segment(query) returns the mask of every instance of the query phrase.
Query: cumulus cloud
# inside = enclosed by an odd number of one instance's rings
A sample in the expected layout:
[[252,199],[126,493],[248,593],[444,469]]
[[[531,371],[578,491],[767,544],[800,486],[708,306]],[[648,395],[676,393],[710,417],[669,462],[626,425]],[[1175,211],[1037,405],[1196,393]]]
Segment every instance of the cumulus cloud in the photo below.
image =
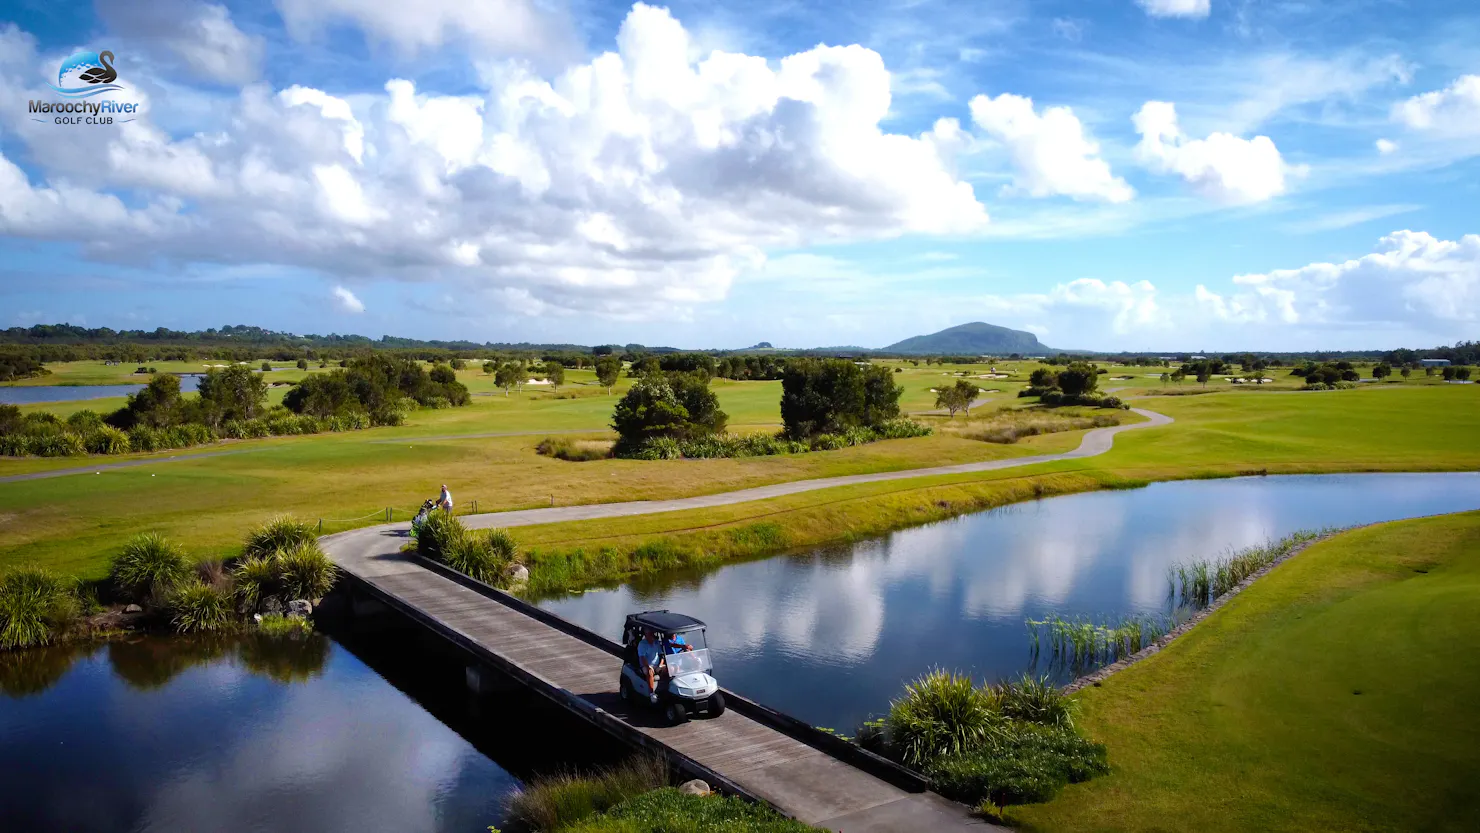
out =
[[[891,108],[890,75],[878,53],[858,46],[816,48],[772,62],[761,57],[716,51],[699,60],[687,31],[664,9],[637,4],[620,28],[615,49],[546,79],[522,62],[491,65],[477,94],[446,96],[423,93],[410,81],[390,80],[383,92],[341,96],[313,88],[248,85],[233,102],[229,129],[172,139],[145,117],[114,130],[64,131],[25,118],[24,98],[40,96],[33,40],[11,27],[0,36],[0,128],[28,153],[29,175],[0,154],[0,234],[79,241],[93,257],[138,258],[141,252],[176,263],[269,264],[315,270],[336,278],[448,281],[499,298],[521,298],[521,308],[651,318],[724,297],[735,274],[762,261],[764,249],[922,233],[972,233],[988,223],[986,209],[953,170],[953,156],[968,139],[957,122],[945,118],[918,136],[890,133],[879,127]],[[127,202],[112,192],[129,188]]]
[[1303,175],[1304,167],[1287,166],[1273,141],[1267,135],[1248,139],[1217,131],[1204,139],[1192,139],[1183,134],[1178,124],[1175,106],[1170,102],[1148,101],[1132,119],[1141,138],[1136,154],[1145,163],[1156,170],[1178,174],[1203,195],[1226,203],[1251,203],[1267,200],[1285,192],[1287,176]]
[[1469,234],[1456,241],[1441,240],[1425,232],[1404,230],[1382,237],[1373,253],[1340,263],[1315,263],[1299,268],[1236,276],[1233,280],[1237,290],[1225,296],[1198,285],[1195,297],[1200,306],[1214,317],[1229,321],[1359,325],[1365,323],[1402,323],[1449,330],[1451,324],[1480,319],[1480,235]]
[[1393,153],[1397,151],[1399,147],[1397,143],[1391,140],[1383,138],[1378,138],[1374,144],[1379,153],[1385,155]]
[[1124,180],[1113,175],[1109,165],[1099,155],[1099,147],[1069,107],[1045,107],[1040,115],[1030,98],[1002,93],[993,99],[981,94],[970,100],[972,120],[990,136],[1004,145],[1012,159],[1015,171],[1012,189],[1037,197],[1058,195],[1120,203],[1132,199],[1135,192]]
[[342,286],[335,286],[332,295],[336,306],[342,311],[354,314],[364,313],[365,309],[363,302],[350,290]]
[[[1143,280],[1130,283],[1084,278],[1057,285],[1047,293],[1024,293],[1009,295],[993,295],[975,299],[974,303],[989,312],[1009,315],[1026,320],[1034,316],[1048,316],[1061,323],[1054,328],[1058,332],[1086,333],[1101,330],[1107,321],[1113,334],[1124,334],[1151,327],[1161,327],[1167,323],[1167,317],[1157,300],[1158,289],[1150,282]],[[1081,349],[1087,345],[1062,345]]]
[[345,22],[359,27],[370,39],[391,43],[408,55],[452,43],[472,45],[492,56],[513,55],[542,58],[571,52],[575,42],[570,21],[547,5],[529,0],[422,0],[413,4],[395,0],[275,0],[289,34],[298,39],[311,39],[327,26]]
[[1394,120],[1412,129],[1447,136],[1480,136],[1480,75],[1465,75],[1457,79],[1447,88],[1418,95],[1397,104],[1392,112]]
[[1147,14],[1153,17],[1169,17],[1206,18],[1211,12],[1211,0],[1136,0],[1137,4],[1143,8]]
[[224,6],[187,0],[112,0],[96,4],[98,12],[112,33],[134,40],[146,47],[158,47],[168,59],[182,66],[196,77],[219,83],[240,85],[255,80],[259,75],[264,46],[261,37],[249,36],[236,27],[229,12]]

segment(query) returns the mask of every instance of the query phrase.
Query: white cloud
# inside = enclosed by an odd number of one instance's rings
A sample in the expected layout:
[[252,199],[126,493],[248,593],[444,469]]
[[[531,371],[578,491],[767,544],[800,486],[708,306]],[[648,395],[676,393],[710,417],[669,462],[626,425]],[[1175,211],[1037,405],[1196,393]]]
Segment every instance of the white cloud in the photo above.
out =
[[1277,321],[1286,324],[1302,323],[1359,326],[1366,324],[1408,324],[1426,328],[1452,329],[1452,323],[1480,320],[1480,235],[1467,235],[1456,241],[1439,240],[1428,233],[1402,230],[1383,237],[1374,253],[1340,263],[1313,263],[1304,267],[1233,277],[1237,290],[1224,296],[1198,285],[1195,299],[1216,318],[1237,322]]
[[[93,257],[136,257],[141,250],[172,263],[261,264],[309,269],[337,278],[438,280],[523,301],[520,309],[596,312],[622,318],[658,318],[725,297],[735,275],[761,261],[763,250],[910,234],[968,234],[982,231],[989,217],[970,186],[954,174],[953,156],[970,138],[949,118],[918,136],[887,132],[879,126],[891,108],[890,74],[879,54],[861,47],[820,47],[779,60],[717,51],[697,60],[688,32],[665,10],[638,4],[620,28],[616,49],[547,79],[524,63],[488,64],[479,93],[447,97],[420,93],[410,81],[391,80],[383,92],[340,96],[296,84],[278,92],[260,83],[243,88],[231,106],[229,129],[172,140],[145,116],[120,130],[66,131],[25,119],[24,97],[37,96],[34,41],[11,27],[0,31],[0,74],[0,124],[10,148],[24,144],[29,175],[0,155],[0,234],[79,241]],[[111,192],[128,188],[126,203]]]
[[188,0],[112,0],[97,4],[98,12],[112,33],[138,42],[148,47],[161,46],[165,54],[197,76],[214,82],[239,85],[255,80],[259,75],[264,49],[262,38],[248,35],[238,29],[225,6]]
[[341,311],[353,314],[363,313],[366,308],[362,301],[350,290],[342,286],[336,286],[331,293],[336,305]]
[[528,0],[422,0],[413,4],[397,0],[275,0],[289,34],[298,39],[309,39],[330,24],[349,22],[361,28],[370,39],[392,43],[408,55],[456,43],[468,43],[498,55],[545,57],[569,53],[574,43],[570,22],[548,5]]
[[972,120],[990,136],[1004,145],[1012,158],[1015,171],[1012,189],[1037,197],[1063,195],[1075,198],[1122,202],[1132,199],[1135,192],[1124,180],[1113,175],[1109,166],[1099,155],[1099,146],[1085,131],[1080,121],[1069,107],[1048,107],[1038,114],[1030,98],[1004,93],[993,99],[981,94],[970,100]]
[[1155,17],[1172,17],[1205,18],[1211,13],[1211,0],[1136,0],[1137,4],[1143,8],[1148,15]]
[[[991,295],[973,299],[973,304],[991,313],[1006,314],[1023,320],[1029,317],[1049,316],[1059,323],[1054,327],[1057,332],[1078,333],[1081,338],[1088,332],[1102,331],[1107,321],[1112,332],[1121,335],[1148,328],[1158,328],[1169,324],[1165,311],[1158,304],[1156,287],[1145,279],[1131,283],[1085,278],[1059,284],[1047,293],[1025,293],[1010,295]],[[1084,349],[1091,345],[1076,344],[1057,346]]]
[[1083,37],[1088,22],[1080,19],[1056,17],[1050,22],[1051,30],[1057,35],[1071,42],[1079,42]]
[[1391,140],[1383,138],[1378,138],[1375,143],[1375,147],[1380,154],[1387,155],[1396,152],[1399,147],[1397,143]]
[[1137,147],[1138,157],[1154,169],[1178,174],[1204,195],[1221,202],[1234,203],[1249,203],[1267,200],[1285,192],[1287,175],[1302,176],[1305,168],[1286,165],[1273,141],[1266,136],[1247,139],[1225,133],[1213,133],[1205,139],[1192,139],[1184,135],[1178,125],[1175,106],[1168,102],[1148,101],[1133,118],[1137,132],[1143,137]]
[[1414,130],[1429,132],[1443,136],[1480,136],[1480,75],[1465,75],[1457,79],[1447,88],[1418,95],[1397,104],[1392,112],[1394,120]]

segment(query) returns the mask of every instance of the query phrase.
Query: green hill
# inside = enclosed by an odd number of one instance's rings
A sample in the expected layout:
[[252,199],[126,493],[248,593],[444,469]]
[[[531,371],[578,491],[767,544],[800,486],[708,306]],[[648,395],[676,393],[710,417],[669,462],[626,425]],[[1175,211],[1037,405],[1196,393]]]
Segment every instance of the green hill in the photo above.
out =
[[955,355],[1006,355],[1014,353],[1026,355],[1047,355],[1052,351],[1041,343],[1034,334],[980,322],[973,322],[949,328],[932,334],[912,337],[884,348],[881,352],[910,354]]

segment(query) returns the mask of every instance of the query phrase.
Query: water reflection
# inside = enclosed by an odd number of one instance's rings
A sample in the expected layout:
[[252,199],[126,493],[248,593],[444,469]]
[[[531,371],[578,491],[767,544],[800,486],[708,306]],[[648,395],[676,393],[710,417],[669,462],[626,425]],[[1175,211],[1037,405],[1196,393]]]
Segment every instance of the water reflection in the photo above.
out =
[[968,670],[988,680],[1011,676],[1030,667],[1031,655],[1024,619],[1052,613],[1105,617],[1166,612],[1168,567],[1179,560],[1212,557],[1304,528],[1338,526],[1480,508],[1480,473],[1274,477],[1156,484],[1139,490],[1083,494],[1026,503],[908,530],[854,545],[729,565],[707,573],[691,572],[647,578],[623,587],[541,602],[542,606],[614,638],[624,615],[632,610],[665,607],[696,615],[711,624],[711,644],[722,683],[817,725],[848,727],[884,709],[903,683],[935,665]]
[[330,629],[337,635],[289,639],[259,637],[133,638],[104,645],[75,644],[0,654],[0,817],[6,830],[165,831],[194,830],[262,831],[477,830],[505,823],[504,801],[527,774],[609,761],[621,754],[522,695],[473,698],[463,686],[463,662],[413,628],[391,628],[364,635],[344,624]]

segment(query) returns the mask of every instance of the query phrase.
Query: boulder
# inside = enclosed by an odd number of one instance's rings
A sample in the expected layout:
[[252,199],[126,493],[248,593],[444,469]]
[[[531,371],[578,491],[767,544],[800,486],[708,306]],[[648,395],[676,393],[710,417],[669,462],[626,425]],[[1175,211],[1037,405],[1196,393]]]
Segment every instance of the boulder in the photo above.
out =
[[289,601],[287,606],[288,614],[293,616],[308,617],[312,612],[312,604],[306,600],[295,600]]
[[711,793],[710,787],[705,781],[698,779],[694,779],[681,784],[678,788],[679,792],[684,794],[700,796],[705,796]]
[[504,574],[507,586],[521,585],[527,583],[529,579],[529,571],[527,567],[521,564],[515,563],[505,568]]
[[128,614],[135,614],[144,612],[142,606],[135,604],[129,604],[124,608],[124,612]]
[[253,615],[253,619],[254,623],[259,624],[263,621],[263,617],[261,613]]
[[265,614],[276,615],[281,615],[284,610],[281,600],[274,597],[268,597],[261,602],[260,607],[261,612]]

